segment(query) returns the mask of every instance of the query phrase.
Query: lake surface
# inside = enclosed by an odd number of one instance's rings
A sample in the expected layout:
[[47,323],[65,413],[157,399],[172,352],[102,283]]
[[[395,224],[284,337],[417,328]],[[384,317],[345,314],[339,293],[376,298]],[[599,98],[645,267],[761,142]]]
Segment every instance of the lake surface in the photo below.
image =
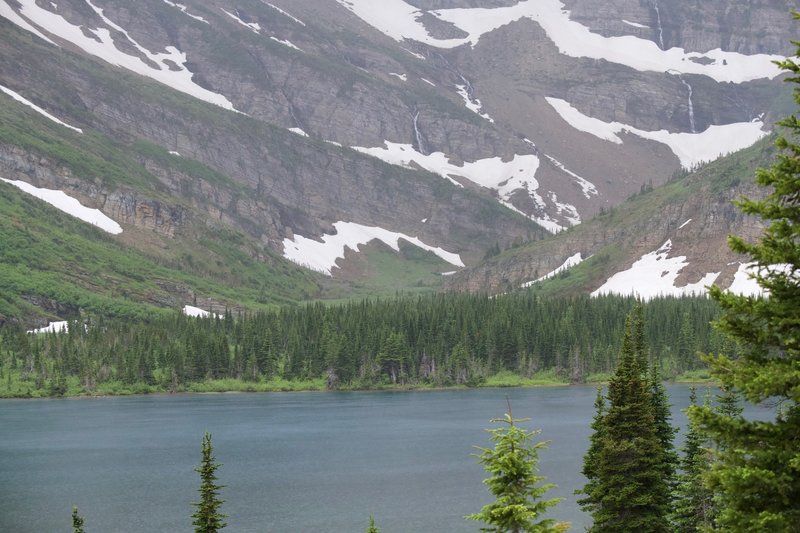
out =
[[[542,430],[539,439],[552,441],[540,455],[540,472],[559,487],[547,495],[565,497],[551,514],[573,523],[572,531],[583,531],[590,518],[579,511],[572,491],[585,483],[580,470],[589,435],[596,389],[590,386],[402,392],[227,394],[0,401],[0,531],[12,533],[69,531],[71,508],[77,504],[90,532],[191,532],[192,502],[198,499],[199,475],[192,469],[199,464],[202,433],[211,432],[217,461],[223,464],[218,472],[229,532],[363,532],[372,513],[383,533],[479,531],[480,524],[462,519],[493,500],[481,481],[487,476],[475,459],[473,445],[488,446],[489,419],[502,416],[510,398],[515,418],[531,417],[525,428]],[[687,420],[680,410],[688,405],[688,386],[669,385],[674,424],[684,428]],[[766,412],[752,407],[748,410],[757,416]]]

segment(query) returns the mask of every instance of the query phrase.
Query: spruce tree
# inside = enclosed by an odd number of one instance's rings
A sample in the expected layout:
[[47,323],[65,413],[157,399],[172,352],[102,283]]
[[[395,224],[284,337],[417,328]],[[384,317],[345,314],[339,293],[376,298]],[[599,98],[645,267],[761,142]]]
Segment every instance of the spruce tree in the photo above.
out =
[[[767,421],[754,421],[717,412],[708,407],[693,407],[689,414],[716,445],[716,462],[706,481],[718,494],[719,514],[717,518],[718,527],[727,531],[759,531],[782,532],[797,531],[800,523],[800,187],[800,146],[795,141],[800,133],[800,122],[794,114],[778,122],[785,130],[775,143],[781,151],[771,168],[757,170],[757,183],[769,188],[769,193],[761,200],[744,199],[737,203],[744,213],[761,217],[768,225],[760,239],[752,244],[738,237],[728,238],[731,248],[750,257],[753,263],[754,279],[765,292],[765,296],[739,296],[712,286],[710,294],[720,305],[724,316],[715,324],[721,331],[737,341],[740,353],[737,360],[725,355],[706,356],[712,373],[724,387],[738,390],[748,401],[756,403],[769,399],[776,400],[777,407],[774,417]],[[785,81],[800,84],[800,66],[795,59],[788,58],[777,64],[792,74]],[[800,88],[794,87],[794,99],[800,105]],[[795,58],[800,57],[800,42],[796,42]]]
[[375,525],[374,516],[370,514],[369,520],[369,524],[366,530],[365,529],[365,533],[380,533],[380,529]]
[[[714,513],[713,494],[705,485],[703,481],[703,476],[710,466],[711,458],[708,451],[705,447],[706,441],[696,423],[690,420],[683,447],[683,456],[680,463],[681,471],[677,478],[677,484],[675,488],[673,522],[677,530],[683,533],[693,533],[702,531],[712,526]],[[690,407],[697,405],[696,389],[692,386],[690,396]]]
[[466,516],[466,519],[485,522],[488,526],[481,531],[519,533],[523,532],[538,533],[565,531],[569,524],[557,523],[553,518],[541,519],[547,509],[557,504],[560,498],[543,500],[542,496],[554,486],[550,484],[539,485],[545,478],[536,474],[539,460],[538,455],[540,449],[546,447],[546,442],[529,443],[540,431],[528,431],[519,427],[515,424],[529,419],[513,419],[510,408],[502,419],[493,419],[492,422],[500,422],[506,426],[487,430],[491,435],[491,439],[495,444],[494,448],[480,448],[479,461],[491,476],[483,481],[496,500],[482,508],[480,512]]
[[596,456],[589,465],[594,478],[583,488],[592,511],[593,523],[590,532],[632,533],[645,531],[654,533],[670,531],[667,515],[669,510],[669,484],[664,471],[665,451],[656,429],[653,402],[648,381],[641,366],[642,358],[638,348],[642,345],[638,335],[640,330],[636,314],[631,314],[626,322],[617,369],[608,386],[608,406],[602,421],[602,434],[597,443]]
[[595,512],[598,508],[600,494],[597,490],[598,478],[598,465],[600,450],[603,444],[604,434],[604,419],[606,408],[605,398],[603,394],[602,387],[598,387],[595,403],[595,414],[591,426],[592,432],[589,447],[584,457],[582,472],[587,479],[587,484],[581,489],[576,490],[574,494],[582,494],[585,496],[577,502],[583,510],[591,514]]
[[192,516],[196,533],[215,533],[227,525],[223,520],[228,515],[220,514],[219,509],[224,501],[219,498],[219,491],[225,486],[216,484],[216,471],[221,465],[217,463],[213,454],[213,448],[210,435],[207,431],[203,437],[201,465],[194,470],[201,476],[201,485],[198,491],[201,496],[200,501],[191,504],[197,508]]
[[77,506],[73,506],[72,511],[72,521],[73,533],[85,533],[84,527],[84,520],[79,514]]

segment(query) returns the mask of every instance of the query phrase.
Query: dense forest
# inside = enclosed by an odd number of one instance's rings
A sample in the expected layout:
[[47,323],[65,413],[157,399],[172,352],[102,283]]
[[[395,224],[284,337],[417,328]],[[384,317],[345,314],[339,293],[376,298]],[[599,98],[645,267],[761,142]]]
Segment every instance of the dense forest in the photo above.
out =
[[[221,316],[194,318],[178,313],[145,321],[120,321],[91,316],[69,324],[68,333],[29,334],[19,325],[7,325],[0,334],[0,377],[8,395],[25,395],[24,390],[56,395],[65,393],[70,382],[87,394],[106,382],[149,387],[135,390],[184,390],[187,384],[224,379],[260,383],[275,379],[289,381],[316,380],[328,388],[369,388],[387,385],[412,386],[478,385],[499,372],[528,377],[545,372],[564,382],[584,382],[590,376],[614,371],[625,318],[637,301],[633,298],[609,296],[594,298],[586,296],[560,299],[542,298],[531,291],[491,298],[479,295],[438,295],[362,301],[336,306],[317,304],[235,316],[229,312]],[[696,352],[732,352],[732,347],[708,325],[718,315],[718,305],[706,298],[662,298],[644,304],[651,357],[659,362],[666,378],[701,367]]]

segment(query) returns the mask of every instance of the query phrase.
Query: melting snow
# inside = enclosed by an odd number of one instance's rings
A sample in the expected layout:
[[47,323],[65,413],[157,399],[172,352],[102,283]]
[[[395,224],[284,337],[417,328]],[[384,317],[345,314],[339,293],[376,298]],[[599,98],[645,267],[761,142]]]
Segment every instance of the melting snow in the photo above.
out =
[[172,155],[176,156],[180,156],[180,153],[176,151],[169,151],[169,154]]
[[407,75],[403,73],[403,74],[392,72],[390,72],[389,75],[392,76],[396,77],[405,82],[406,80],[407,82]]
[[403,47],[401,47],[402,49],[418,59],[422,60],[426,60],[426,58],[424,55],[415,52]]
[[459,94],[461,95],[465,102],[466,107],[483,118],[494,124],[494,120],[487,114],[482,112],[482,105],[479,99],[475,98],[471,98],[466,85],[456,85]]
[[220,8],[223,12],[231,18],[238,22],[239,24],[244,26],[248,28],[252,31],[259,34],[261,29],[259,23],[249,23],[240,18],[238,14],[238,9],[236,13],[230,12],[223,8]]
[[458,254],[448,252],[439,247],[431,247],[415,237],[410,237],[404,234],[390,231],[379,227],[372,227],[350,222],[339,221],[334,224],[336,234],[324,234],[321,242],[298,235],[293,239],[284,239],[284,257],[307,268],[330,275],[339,258],[344,258],[345,249],[349,248],[357,252],[360,245],[365,244],[377,239],[399,252],[399,240],[402,239],[422,249],[433,253],[447,262],[459,267],[465,266]]
[[209,22],[202,17],[194,15],[188,12],[186,6],[178,3],[175,3],[169,0],[162,0],[168,5],[174,7],[178,9],[188,16],[194,19],[204,23],[209,24]]
[[754,263],[740,263],[737,271],[734,276],[734,280],[728,289],[731,292],[747,296],[758,296],[764,294],[764,290],[751,275],[755,273]]
[[642,24],[634,22],[629,21],[624,19],[620,19],[623,23],[633,27],[645,29],[651,29],[649,26]]
[[[546,157],[558,168],[565,173],[573,177],[581,188],[584,195],[588,200],[592,196],[597,196],[598,192],[594,184],[585,179],[566,168],[563,164],[551,156],[545,154]],[[526,139],[524,140],[532,144],[534,144]]]
[[82,129],[70,125],[62,121],[49,113],[40,107],[34,104],[14,91],[0,84],[0,91],[4,92],[15,100],[29,107],[49,119],[63,126],[79,133],[83,133]]
[[189,305],[185,305],[182,310],[185,315],[192,317],[206,317],[210,316],[210,312],[194,306]]
[[[79,47],[87,53],[110,63],[155,80],[172,88],[223,108],[233,110],[233,104],[220,94],[209,91],[194,83],[191,72],[185,66],[187,59],[186,54],[171,46],[166,47],[166,53],[154,53],[141,46],[123,29],[103,15],[103,10],[95,6],[88,0],[86,2],[110,28],[118,31],[142,54],[157,66],[156,67],[144,62],[141,58],[121,52],[116,46],[108,28],[86,29],[96,36],[98,40],[85,36],[82,27],[71,24],[62,17],[43,8],[36,4],[35,0],[19,0],[21,14],[36,23],[40,28]],[[11,21],[30,31],[30,26],[19,24],[19,18],[10,17]],[[0,4],[0,13],[5,17],[6,4]]]
[[726,154],[734,152],[750,146],[767,134],[762,128],[764,123],[759,119],[748,122],[709,126],[705,131],[698,133],[671,133],[666,130],[645,131],[617,122],[608,123],[581,113],[565,100],[547,97],[547,101],[565,121],[573,127],[602,139],[619,144],[623,142],[618,134],[626,132],[667,145],[680,160],[682,166],[688,170],[702,163],[712,161]]
[[607,294],[634,295],[646,300],[661,296],[671,296],[694,295],[706,293],[706,287],[714,282],[720,273],[707,273],[699,282],[676,288],[675,282],[681,270],[689,264],[684,256],[668,257],[672,247],[672,240],[667,240],[658,250],[644,255],[627,270],[615,274],[600,287],[590,294],[594,296]]
[[452,48],[468,43],[475,46],[483,35],[507,24],[525,18],[538,22],[563,55],[594,59],[602,59],[641,71],[665,72],[671,69],[687,74],[691,73],[706,75],[718,81],[739,83],[761,78],[774,78],[781,72],[771,61],[785,59],[776,55],[759,54],[750,56],[716,49],[705,53],[687,52],[682,48],[661,49],[655,42],[633,36],[607,37],[591,32],[589,28],[569,19],[569,14],[560,0],[523,0],[513,6],[494,8],[469,8],[443,9],[429,12],[440,19],[451,23],[469,35],[464,39],[437,39],[432,37],[419,19],[425,13],[402,0],[336,0],[341,4],[369,24],[397,41],[408,39],[443,48]]
[[62,191],[39,188],[19,180],[9,180],[4,178],[0,178],[3,181],[15,186],[23,191],[36,197],[73,216],[91,224],[111,234],[118,234],[122,232],[121,226],[97,209],[88,208],[84,206],[77,200],[69,196]]
[[33,26],[25,19],[22,17],[15,11],[4,1],[0,3],[0,15],[21,28],[32,33],[47,42],[56,46],[59,46]]
[[536,283],[555,276],[568,269],[579,264],[584,260],[580,252],[567,258],[564,263],[552,271],[534,280],[525,283],[520,287],[524,288],[529,287]]
[[692,218],[688,219],[680,225],[678,229],[681,229],[687,225],[692,221]]
[[427,79],[423,78],[420,78],[422,81],[434,87],[436,87],[436,84]]
[[288,40],[282,40],[277,38],[271,35],[270,39],[283,45],[301,52],[304,51],[292,43]]
[[304,137],[309,137],[309,136],[305,131],[300,128],[296,127],[292,127],[294,128],[288,128],[288,131]]
[[380,159],[388,163],[411,168],[411,163],[415,163],[424,169],[439,175],[459,186],[461,184],[453,178],[463,177],[481,186],[496,190],[500,198],[500,203],[521,214],[530,218],[553,233],[563,230],[562,226],[545,213],[540,217],[527,215],[511,204],[510,200],[515,192],[523,190],[531,197],[539,210],[543,210],[547,206],[544,200],[538,193],[539,183],[534,177],[540,163],[537,155],[515,155],[511,161],[505,162],[499,157],[482,159],[472,162],[464,162],[461,166],[451,163],[445,154],[438,151],[426,156],[414,149],[412,145],[385,141],[385,148],[379,147],[372,148],[352,147],[353,149]]
[[67,332],[68,328],[68,321],[58,321],[54,322],[50,322],[47,326],[41,328],[37,328],[32,330],[28,330],[27,333],[37,334],[42,333],[48,333],[52,332],[57,333]]
[[265,2],[261,0],[264,4],[272,8],[285,16],[289,18],[298,24],[305,27],[306,25],[305,23],[290,14],[282,9],[270,3]]

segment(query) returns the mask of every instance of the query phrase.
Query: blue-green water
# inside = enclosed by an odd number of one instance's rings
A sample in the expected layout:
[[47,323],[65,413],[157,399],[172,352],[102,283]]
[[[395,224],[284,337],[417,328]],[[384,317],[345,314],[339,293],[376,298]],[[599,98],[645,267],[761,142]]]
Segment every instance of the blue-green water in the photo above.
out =
[[[372,513],[383,533],[478,531],[480,524],[462,519],[492,500],[481,481],[486,476],[475,458],[473,445],[488,446],[489,419],[502,415],[510,398],[515,417],[531,417],[527,427],[543,429],[539,437],[552,443],[541,454],[540,472],[559,487],[548,494],[565,498],[551,514],[573,523],[572,531],[582,531],[589,520],[577,508],[573,491],[584,483],[580,470],[593,415],[594,387],[525,388],[406,392],[234,394],[124,397],[56,400],[9,400],[0,402],[0,531],[10,533],[70,531],[71,506],[78,505],[88,532],[189,532],[199,476],[192,470],[199,462],[202,433],[211,431],[216,457],[223,466],[218,470],[229,532],[361,532]],[[685,417],[679,410],[688,404],[688,387],[669,386],[675,425],[685,426]]]

